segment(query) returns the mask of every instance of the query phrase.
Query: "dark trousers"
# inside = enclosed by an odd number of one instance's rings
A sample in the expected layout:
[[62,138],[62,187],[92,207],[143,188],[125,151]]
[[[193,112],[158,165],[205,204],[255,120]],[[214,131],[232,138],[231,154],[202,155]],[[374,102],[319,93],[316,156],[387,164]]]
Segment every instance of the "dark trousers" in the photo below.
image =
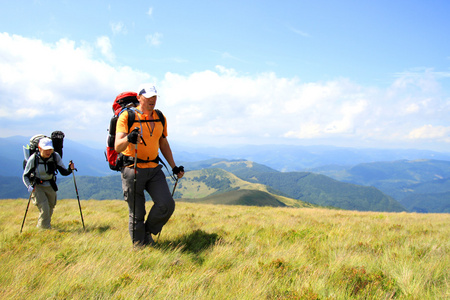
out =
[[[134,168],[124,168],[121,173],[122,175],[122,186],[125,201],[128,203],[129,211],[129,233],[133,239],[133,223],[135,223],[133,244],[145,245],[147,241],[145,238],[146,234],[150,233],[155,235],[159,233],[173,214],[175,207],[175,203],[172,196],[166,181],[165,175],[161,169],[162,165],[155,168],[144,168],[146,169],[137,168],[136,177],[136,191],[134,191],[134,181],[135,175]],[[148,192],[151,198],[154,203],[150,211],[146,221],[145,196],[144,191]],[[133,215],[134,209],[135,204],[135,212],[136,216]]]

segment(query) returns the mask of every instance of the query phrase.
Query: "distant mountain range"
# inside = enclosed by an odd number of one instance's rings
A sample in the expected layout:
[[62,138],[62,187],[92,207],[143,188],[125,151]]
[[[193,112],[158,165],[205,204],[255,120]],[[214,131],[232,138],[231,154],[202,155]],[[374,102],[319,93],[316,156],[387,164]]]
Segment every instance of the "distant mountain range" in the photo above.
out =
[[[300,207],[317,205],[356,210],[387,211],[450,212],[450,154],[418,150],[392,150],[358,149],[327,147],[273,146],[253,146],[224,149],[210,148],[178,150],[177,146],[172,145],[176,160],[189,171],[178,185],[175,196],[186,201],[199,201],[211,203],[244,204],[271,206],[289,206]],[[74,160],[78,170],[76,174],[80,199],[123,199],[119,172],[110,171],[102,150],[90,148],[66,139],[64,145],[63,161],[67,164],[70,159]],[[21,180],[23,156],[21,147],[28,143],[29,138],[16,136],[8,138],[0,138],[0,191],[0,199],[11,198],[27,198],[27,193]],[[72,175],[68,178],[58,176],[59,198],[75,198]],[[256,161],[249,160],[252,156]],[[381,161],[372,161],[377,158]]]
[[[346,148],[330,146],[304,146],[282,145],[255,145],[220,147],[207,147],[192,145],[181,145],[171,142],[174,157],[178,164],[184,164],[212,159],[243,160],[249,160],[282,172],[299,171],[313,171],[324,166],[328,169],[335,167],[344,167],[348,168],[362,163],[383,162],[402,160],[409,160],[426,159],[450,161],[450,152],[446,153],[425,150],[405,149],[366,149]],[[117,173],[109,169],[104,153],[104,149],[92,148],[66,138],[64,141],[63,160],[67,166],[69,160],[74,160],[80,175],[95,176],[109,176]],[[22,147],[28,144],[30,137],[18,136],[0,138],[0,176],[22,176],[23,155]]]
[[325,167],[314,169],[311,171],[329,176],[337,180],[367,186],[373,186],[394,198],[406,208],[410,211],[423,212],[443,212],[450,213],[450,161],[420,159],[422,160],[404,160],[388,162],[379,162],[359,164],[351,167],[339,167],[329,168]]
[[[208,167],[197,170],[188,171],[183,179],[179,181],[174,197],[183,201],[228,204],[234,204],[264,206],[281,206],[302,207],[323,206],[364,211],[404,211],[405,209],[396,201],[375,188],[340,182],[329,177],[323,175],[306,172],[294,172],[284,173],[247,161],[222,161],[209,163]],[[101,177],[77,176],[77,183],[80,199],[121,199],[122,195],[120,175]],[[59,199],[76,198],[74,183],[70,177],[60,178],[58,195]],[[17,176],[15,182],[9,181],[10,185],[4,191],[17,190],[22,184]],[[26,191],[23,187],[21,193],[15,197],[8,192],[8,198],[27,197]],[[233,170],[233,173],[224,169]],[[173,186],[173,181],[168,183]],[[4,196],[0,194],[0,199]]]
[[[70,160],[73,160],[76,166],[79,171],[79,175],[102,176],[106,176],[114,174],[109,168],[103,150],[91,148],[70,140],[66,138],[64,141],[63,156],[63,161],[67,167]],[[0,169],[0,176],[22,176],[24,155],[23,152],[23,146],[29,145],[29,137],[17,136],[6,138],[0,138],[0,165],[2,166]]]

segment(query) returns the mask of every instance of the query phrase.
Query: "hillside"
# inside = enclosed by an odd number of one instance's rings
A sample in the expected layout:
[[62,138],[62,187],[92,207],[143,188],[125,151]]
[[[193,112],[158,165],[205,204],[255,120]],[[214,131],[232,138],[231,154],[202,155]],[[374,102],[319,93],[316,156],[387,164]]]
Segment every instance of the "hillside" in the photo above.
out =
[[258,207],[251,206],[217,205],[177,202],[174,214],[158,237],[156,246],[133,251],[128,230],[128,208],[122,200],[81,201],[86,231],[82,228],[77,201],[60,199],[55,209],[52,222],[53,230],[40,231],[36,227],[38,212],[35,206],[30,207],[22,234],[19,234],[27,199],[0,200],[0,299],[400,299],[447,299],[450,262],[450,218],[445,214],[414,214],[346,211],[314,208]]
[[426,213],[438,212],[445,213],[450,213],[450,192],[444,192],[440,193],[415,194],[407,196],[401,200],[402,204],[411,211]]
[[279,200],[274,196],[266,192],[255,190],[241,189],[243,190],[236,190],[208,196],[198,199],[182,199],[182,201],[188,202],[203,203],[214,204],[233,205],[256,206],[284,207],[288,206]]
[[23,183],[21,177],[14,177],[0,176],[0,199],[21,198],[28,198],[27,193],[28,195],[26,188]]
[[[405,208],[391,197],[387,196],[377,189],[373,187],[367,187],[338,181],[323,175],[306,172],[278,172],[274,170],[252,162],[238,160],[234,161],[213,162],[210,166],[211,168],[220,167],[233,173],[240,178],[250,182],[264,185],[274,193],[313,204],[323,206],[339,207],[345,209],[365,211],[405,211]],[[203,164],[203,168],[207,168],[207,164]]]
[[[450,189],[449,173],[450,154],[418,150],[357,149],[321,146],[317,147],[288,146],[283,145],[246,146],[231,148],[203,148],[187,147],[174,144],[173,149],[178,163],[184,165],[187,170],[197,170],[210,168],[223,169],[248,182],[264,184],[267,191],[273,195],[279,195],[289,198],[281,202],[290,202],[289,206],[295,206],[297,200],[361,210],[405,210],[423,212],[440,212],[450,200],[447,193]],[[81,199],[122,199],[122,194],[119,173],[109,170],[102,149],[94,149],[65,138],[63,162],[73,159],[79,171],[76,175],[79,181]],[[28,137],[16,137],[0,138],[0,174],[2,181],[0,188],[0,198],[28,197],[20,180],[23,159],[22,146],[28,143]],[[341,185],[334,182],[329,182],[330,188],[324,188],[323,179],[317,178],[302,186],[296,186],[297,178],[307,172],[314,174],[321,174],[339,181],[357,185],[353,187],[346,185],[340,186],[345,193],[339,192],[335,185]],[[75,197],[72,179],[59,176],[60,197],[71,198]],[[175,197],[201,198],[209,195],[213,188],[208,191],[201,188],[187,191],[185,195],[177,189]],[[271,184],[266,176],[295,169],[294,176],[281,174],[289,184]],[[224,185],[214,192],[220,193],[236,189]],[[358,190],[357,186],[376,187],[383,195],[372,189]],[[415,197],[414,206],[409,206],[409,202],[404,199]],[[264,178],[256,179],[261,174],[266,174]],[[300,193],[294,189],[301,189],[305,192]],[[200,188],[206,184],[199,182]],[[364,195],[360,200],[358,194]],[[104,175],[105,179],[97,178]]]
[[349,168],[332,166],[333,167],[322,167],[318,169],[313,169],[313,172],[320,173],[331,177],[337,180],[367,186],[373,186],[395,199],[409,210],[419,212],[445,212],[450,205],[450,161],[432,160],[422,160],[409,161],[405,160],[386,162],[377,162],[360,164]]
[[[122,184],[120,175],[106,176],[102,177],[86,176],[78,176],[76,173],[76,182],[80,199],[93,200],[119,199],[123,199],[123,195]],[[59,189],[58,193],[58,197],[64,199],[72,199],[76,198],[76,194],[73,179],[73,175],[69,175],[68,177],[58,176],[58,185]]]
[[367,187],[341,182],[322,175],[306,172],[292,172],[288,173],[265,173],[257,175],[254,180],[262,184],[266,184],[277,190],[281,191],[289,197],[322,206],[332,206],[350,210],[369,211],[403,211],[406,209],[392,198],[384,194],[374,187]]
[[[207,168],[188,172],[179,182],[176,190],[175,197],[184,200],[182,201],[209,203],[222,204],[235,204],[261,206],[283,206],[304,207],[311,206],[306,203],[279,195],[265,185],[245,181],[239,178],[235,175],[222,169],[214,168]],[[223,162],[222,160],[221,164],[226,163],[233,166],[235,162]],[[217,166],[214,162],[213,166]]]
[[286,197],[281,196],[258,190],[241,189],[222,193],[216,193],[203,198],[193,199],[180,198],[179,201],[195,203],[204,203],[213,204],[232,205],[259,206],[282,207],[294,207],[298,208],[307,207],[317,207],[319,206],[305,202]]
[[216,168],[209,168],[207,169],[196,170],[187,172],[178,185],[177,190],[184,198],[202,198],[212,194],[225,192],[238,189],[250,189],[263,191],[267,191],[267,187],[261,184],[250,183],[239,178],[230,172]]
[[[255,163],[246,161],[219,161],[215,160],[200,164],[203,168],[199,170],[188,171],[178,185],[175,192],[174,197],[201,201],[202,198],[236,190],[248,190],[261,191],[268,194],[288,206],[297,207],[303,207],[309,204],[355,210],[368,211],[401,211],[405,210],[399,203],[372,187],[365,187],[337,181],[325,176],[306,172],[295,172],[283,173]],[[102,177],[84,176],[75,175],[80,199],[93,199],[97,200],[114,199],[123,199],[120,175]],[[59,176],[58,183],[59,189],[58,198],[76,198],[73,175],[67,177]],[[10,186],[16,189],[23,186],[19,177]],[[27,197],[26,190],[19,188],[21,192],[18,197]],[[253,198],[257,207],[262,202]],[[168,179],[169,186],[171,189],[174,183]],[[6,198],[2,194],[0,190],[0,197]],[[232,173],[226,170],[232,170],[236,175]],[[5,187],[5,192],[11,189]],[[190,169],[188,164],[186,170]]]

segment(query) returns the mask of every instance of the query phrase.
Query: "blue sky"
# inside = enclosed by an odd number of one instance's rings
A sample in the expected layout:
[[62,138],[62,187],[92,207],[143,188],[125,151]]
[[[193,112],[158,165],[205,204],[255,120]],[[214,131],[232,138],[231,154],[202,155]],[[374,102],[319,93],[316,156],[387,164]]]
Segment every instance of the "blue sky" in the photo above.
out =
[[414,148],[450,151],[450,44],[448,36],[450,5],[448,1],[131,1],[2,1],[0,19],[0,136],[49,134],[54,130],[64,130],[67,138],[102,147],[106,138],[112,101],[119,92],[131,90],[136,91],[141,83],[154,82],[160,94],[157,105],[168,117],[169,141],[183,145],[278,144],[313,145],[321,144],[349,147]]

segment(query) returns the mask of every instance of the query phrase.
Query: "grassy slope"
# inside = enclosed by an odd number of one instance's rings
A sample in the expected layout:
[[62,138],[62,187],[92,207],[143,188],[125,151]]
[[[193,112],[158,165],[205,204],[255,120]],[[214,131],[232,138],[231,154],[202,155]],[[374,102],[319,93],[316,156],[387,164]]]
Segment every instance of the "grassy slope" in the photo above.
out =
[[178,199],[182,201],[194,203],[220,204],[227,205],[236,205],[259,206],[282,207],[288,206],[291,207],[318,207],[318,206],[301,201],[269,193],[264,191],[244,189],[240,189],[222,193],[214,194],[198,199]]
[[196,199],[188,202],[193,202],[214,204],[237,205],[264,206],[279,207],[283,207],[287,205],[282,202],[276,199],[277,198],[270,194],[262,191],[248,190],[245,189],[241,190],[237,190],[210,196],[200,199]]
[[[181,194],[183,198],[187,199],[192,202],[198,202],[230,204],[240,204],[262,206],[266,205],[274,207],[276,202],[281,202],[279,206],[285,205],[295,207],[311,207],[311,204],[298,200],[274,194],[269,191],[266,185],[255,183],[251,183],[241,179],[229,172],[222,169],[204,169],[187,172],[177,187],[177,195]],[[204,178],[206,182],[211,182],[211,187],[204,182],[199,182],[198,178]],[[214,186],[214,183],[224,183],[224,186]],[[254,191],[249,196],[249,190]],[[240,192],[235,191],[240,190]]]
[[18,234],[28,200],[0,200],[0,299],[9,299],[249,299],[443,299],[449,296],[450,242],[450,216],[446,214],[421,214],[358,212],[309,208],[278,208],[177,203],[175,214],[164,228],[157,247],[133,251],[127,229],[127,209],[124,201],[81,201],[87,230],[83,232],[76,200],[58,201],[53,220],[54,230],[40,231],[34,227],[37,219],[37,208],[30,206],[23,234]]

